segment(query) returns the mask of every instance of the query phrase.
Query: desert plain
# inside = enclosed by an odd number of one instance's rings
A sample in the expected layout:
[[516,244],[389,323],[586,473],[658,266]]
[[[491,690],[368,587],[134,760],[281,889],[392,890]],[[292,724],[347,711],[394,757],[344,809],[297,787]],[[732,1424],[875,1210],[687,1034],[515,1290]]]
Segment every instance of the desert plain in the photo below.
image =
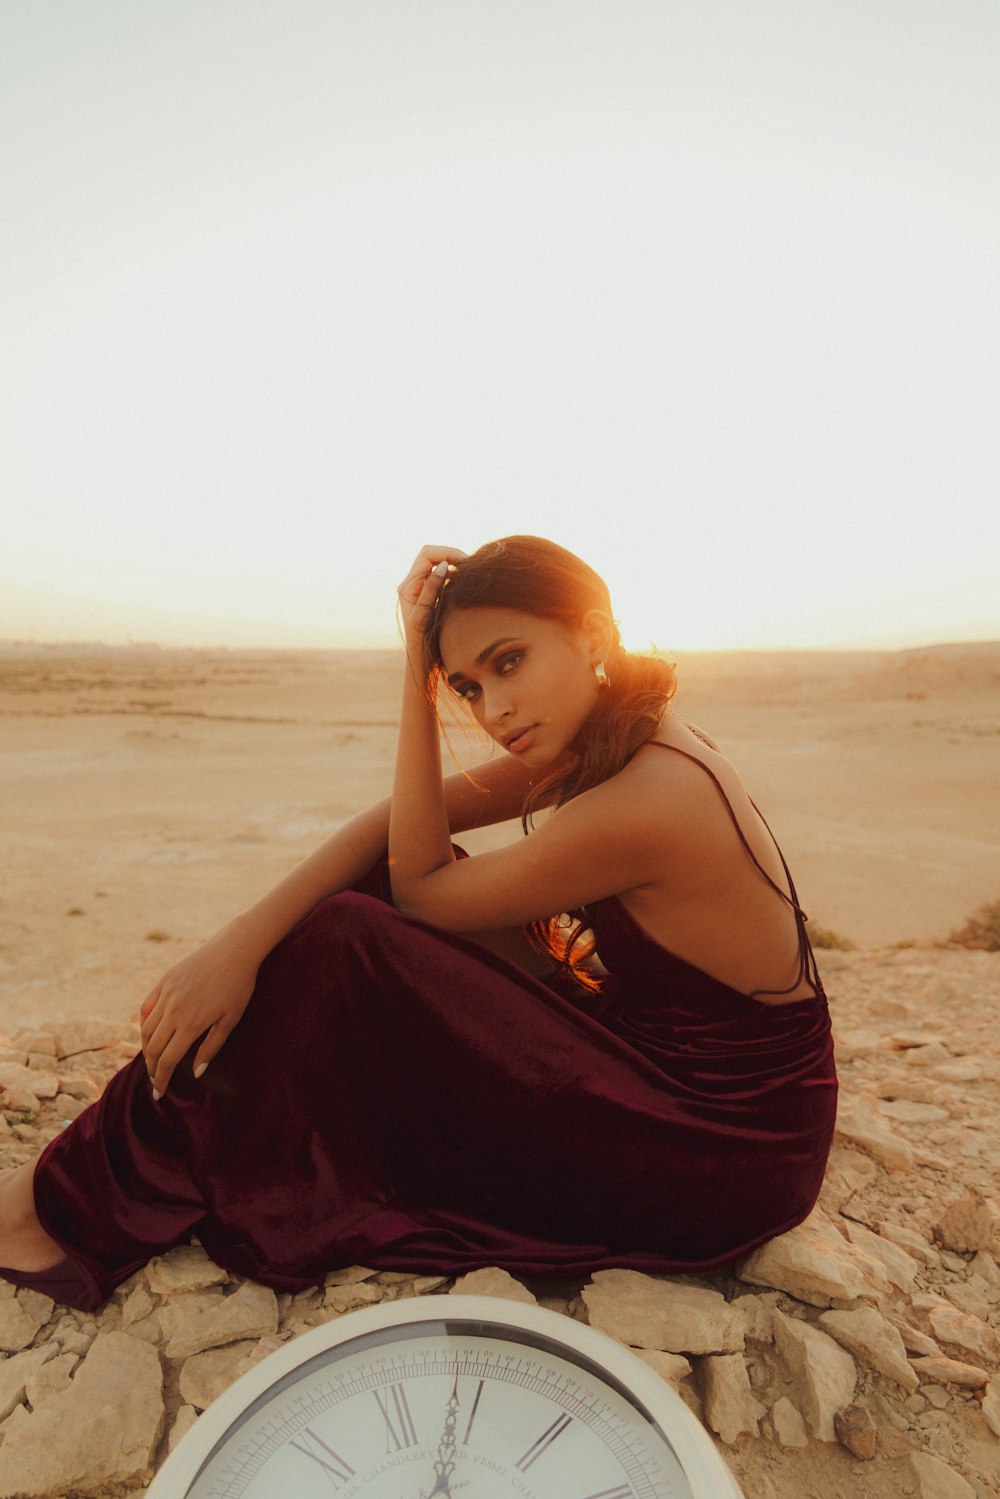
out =
[[[267,888],[350,814],[389,792],[393,765],[400,662],[395,652],[262,652],[11,647],[0,652],[0,740],[4,784],[0,1027],[25,1024],[55,1010],[126,1018],[166,965]],[[864,949],[944,939],[975,908],[1000,896],[1000,645],[984,644],[890,653],[713,653],[679,658],[676,710],[705,729],[732,758],[783,847],[810,919]],[[465,764],[486,757],[488,746],[451,729],[452,746]],[[465,837],[470,850],[519,831],[514,827]]]
[[[1000,901],[1000,643],[981,643],[887,652],[681,654],[676,710],[708,732],[734,761],[781,843],[812,921],[838,942],[819,954],[831,1000],[843,1089],[843,1119],[809,1250],[842,1275],[810,1298],[792,1274],[770,1262],[755,1280],[717,1277],[705,1283],[745,1306],[747,1352],[689,1358],[689,1373],[671,1372],[686,1401],[703,1417],[751,1499],[911,1494],[929,1499],[1000,1495],[1000,1404],[990,1381],[1000,1367],[1000,1214],[999,1207],[1000,953],[948,947],[947,940],[979,906]],[[401,659],[397,653],[186,650],[9,644],[0,648],[0,745],[4,775],[0,887],[0,1034],[15,1065],[74,1069],[60,1038],[73,1033],[92,1082],[76,1089],[77,1108],[122,1060],[139,1003],[163,970],[281,876],[353,811],[386,794],[391,780]],[[137,1492],[174,1438],[225,1380],[193,1364],[231,1348],[229,1378],[279,1340],[355,1305],[404,1293],[390,1277],[357,1277],[359,1301],[333,1280],[315,1299],[279,1298],[266,1332],[171,1356],[164,1335],[177,1294],[236,1295],[180,1267],[125,1288],[95,1322],[4,1290],[0,1308],[38,1325],[2,1344],[0,1394],[8,1361],[42,1348],[64,1362],[35,1398],[66,1400],[90,1341],[127,1330],[159,1351],[167,1378],[144,1468],[67,1477],[65,1492]],[[855,1360],[854,1404],[864,1411],[853,1451],[809,1394],[816,1371],[773,1335],[779,1317],[821,1331]],[[65,1123],[54,1088],[35,1111],[3,1105],[3,1161],[25,1160]],[[899,1332],[913,1374],[824,1316],[868,1309]],[[22,1391],[0,1429],[0,1469],[45,1410]],[[530,1293],[586,1318],[586,1288],[532,1287]],[[484,758],[489,748],[453,726],[448,740],[461,764]],[[520,832],[513,826],[462,837],[470,851]],[[671,1355],[662,1340],[645,1348],[651,1362]]]

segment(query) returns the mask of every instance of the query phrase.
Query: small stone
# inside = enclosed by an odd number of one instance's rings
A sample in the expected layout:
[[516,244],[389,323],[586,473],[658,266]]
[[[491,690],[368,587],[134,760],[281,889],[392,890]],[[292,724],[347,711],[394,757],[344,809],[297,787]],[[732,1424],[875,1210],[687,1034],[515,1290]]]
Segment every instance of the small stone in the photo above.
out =
[[783,1448],[805,1448],[808,1444],[808,1435],[801,1414],[787,1397],[781,1397],[771,1409],[770,1418],[776,1439]]
[[1000,1252],[1000,1209],[975,1188],[969,1188],[963,1195],[955,1199],[945,1207],[935,1228],[935,1237],[946,1248],[961,1252],[984,1250],[993,1253]]
[[179,1377],[179,1390],[182,1400],[198,1411],[203,1411],[250,1366],[248,1360],[255,1346],[254,1340],[244,1340],[225,1347],[211,1348],[193,1355],[183,1363]]
[[948,1111],[928,1103],[919,1103],[904,1099],[880,1100],[877,1106],[878,1113],[901,1124],[914,1124],[937,1123],[948,1120],[950,1116]]
[[913,1151],[909,1144],[893,1133],[884,1120],[856,1100],[844,1097],[838,1109],[836,1131],[840,1137],[858,1145],[890,1168],[910,1168],[913,1163]]
[[398,1287],[389,1288],[375,1283],[359,1283],[329,1289],[324,1293],[323,1306],[338,1315],[369,1305],[375,1305],[390,1296]]
[[987,1370],[940,1355],[915,1358],[910,1362],[922,1381],[940,1384],[954,1384],[963,1388],[974,1389],[984,1388],[989,1382],[990,1376]]
[[994,1389],[991,1383],[982,1402],[982,1413],[990,1429],[996,1436],[1000,1437],[1000,1391]]
[[469,1273],[459,1278],[455,1283],[450,1294],[490,1296],[528,1304],[536,1304],[536,1298],[527,1288],[507,1272],[496,1267],[487,1267]]
[[352,1284],[373,1278],[377,1273],[373,1270],[364,1266],[353,1265],[328,1272],[324,1280],[324,1284],[327,1289],[336,1286]]
[[8,1086],[0,1085],[0,1100],[11,1112],[36,1114],[41,1108],[41,1102],[38,1096],[27,1087],[21,1086]]
[[926,1334],[913,1326],[904,1319],[889,1313],[886,1318],[890,1323],[900,1334],[904,1347],[908,1354],[915,1354],[923,1356],[936,1356],[940,1354],[940,1350],[937,1344]]
[[970,1275],[967,1282],[946,1287],[948,1299],[963,1311],[983,1322],[988,1321],[994,1304],[999,1300],[996,1289],[990,1286],[977,1275]]
[[67,1096],[85,1104],[95,1101],[100,1097],[102,1090],[98,1083],[88,1074],[77,1072],[59,1073],[60,1096]]
[[413,1281],[413,1293],[418,1296],[429,1294],[439,1291],[448,1284],[450,1277],[443,1275],[425,1275],[416,1277]]
[[938,1458],[928,1453],[909,1452],[906,1456],[911,1475],[916,1484],[916,1499],[976,1499],[976,1490],[952,1468]]
[[153,1313],[130,1324],[126,1330],[129,1336],[134,1337],[157,1346],[163,1342],[163,1330],[160,1315],[155,1310]]
[[167,1304],[159,1313],[166,1341],[166,1357],[185,1359],[196,1353],[247,1338],[256,1338],[276,1332],[278,1324],[277,1300],[272,1289],[247,1281],[229,1297],[202,1291],[189,1293]]
[[908,1065],[922,1068],[924,1067],[936,1069],[944,1065],[951,1065],[953,1060],[951,1054],[940,1041],[934,1040],[906,1051],[905,1060]]
[[878,1437],[876,1425],[869,1411],[863,1405],[853,1404],[834,1414],[834,1426],[837,1438],[856,1458],[862,1461],[868,1461],[874,1458],[876,1452]]
[[181,1245],[162,1256],[154,1257],[146,1267],[146,1276],[149,1287],[156,1295],[171,1296],[204,1289],[229,1282],[229,1273],[214,1263],[201,1246]]
[[976,1253],[969,1266],[970,1274],[978,1276],[991,1286],[1000,1289],[1000,1267],[992,1255],[983,1249]]
[[891,1379],[905,1389],[912,1391],[918,1387],[919,1379],[907,1359],[906,1352],[900,1333],[873,1307],[864,1306],[854,1310],[823,1312],[819,1319],[820,1326],[862,1363]]
[[957,1348],[964,1354],[969,1354],[989,1362],[1000,1362],[1000,1334],[978,1318],[951,1306],[938,1306],[930,1310],[927,1315],[934,1335],[942,1343]]
[[692,1364],[683,1356],[660,1350],[636,1348],[633,1351],[636,1356],[657,1374],[669,1383],[676,1384],[692,1373]]
[[881,1262],[885,1269],[891,1284],[904,1291],[911,1291],[920,1267],[917,1261],[907,1250],[856,1222],[845,1220],[845,1227],[849,1241]]
[[179,1409],[169,1433],[167,1445],[168,1453],[172,1451],[197,1422],[199,1412],[191,1405],[182,1405]]
[[883,1222],[880,1229],[881,1237],[901,1247],[924,1265],[935,1266],[939,1264],[939,1255],[937,1250],[922,1236],[915,1229],[888,1222]]
[[924,1031],[899,1030],[888,1038],[890,1046],[897,1050],[908,1050],[926,1047],[930,1045],[945,1045],[945,1038],[939,1033]]
[[71,1121],[77,1118],[90,1106],[86,1100],[76,1098],[64,1092],[59,1092],[54,1101],[54,1106],[60,1120]]
[[140,1284],[131,1291],[122,1305],[122,1325],[127,1329],[151,1313],[155,1304],[151,1296],[144,1286]]
[[10,1353],[18,1352],[29,1347],[42,1327],[50,1318],[53,1304],[49,1299],[23,1289],[14,1294],[14,1287],[9,1285],[10,1293],[0,1298],[0,1350]]
[[[939,1410],[947,1409],[951,1401],[951,1397],[947,1389],[940,1385],[926,1384],[921,1387],[920,1392],[911,1396],[907,1402],[907,1407],[919,1412],[929,1405]],[[910,1407],[910,1400],[915,1401],[914,1405]]]
[[131,1025],[97,1019],[80,1019],[60,1020],[54,1028],[56,1054],[60,1059],[93,1051],[99,1051],[125,1041],[138,1044],[138,1029]]
[[677,1281],[656,1278],[633,1270],[616,1269],[597,1271],[581,1295],[587,1307],[590,1324],[626,1345],[686,1354],[734,1353],[743,1350],[745,1326],[742,1314],[717,1291]]
[[18,1033],[13,1039],[15,1049],[28,1054],[37,1054],[49,1059],[57,1055],[55,1038],[52,1032],[41,1030],[26,1030]]
[[120,1333],[112,1332],[99,1336],[67,1389],[49,1397],[39,1409],[11,1430],[8,1425],[0,1452],[0,1493],[38,1499],[76,1489],[101,1493],[118,1485],[130,1487],[148,1480],[164,1419],[161,1366],[155,1350]]
[[774,1342],[773,1314],[778,1297],[778,1292],[768,1292],[760,1295],[748,1294],[735,1297],[730,1303],[733,1308],[743,1316],[746,1340],[768,1344]]
[[822,1441],[837,1441],[834,1425],[834,1413],[853,1403],[856,1380],[856,1370],[853,1358],[826,1333],[776,1310],[775,1315],[775,1338],[778,1350],[802,1394],[803,1415],[810,1434]]
[[10,1063],[2,1063],[0,1067],[0,1085],[9,1095],[12,1091],[27,1090],[37,1098],[54,1098],[59,1090],[57,1077],[54,1073],[42,1071]]
[[706,1356],[700,1363],[705,1415],[708,1423],[724,1442],[731,1446],[742,1435],[758,1436],[759,1416],[757,1404],[753,1396],[745,1363],[739,1354]]
[[37,1322],[39,1329],[51,1320],[55,1307],[55,1303],[50,1297],[28,1288],[19,1288],[16,1293],[16,1298],[21,1307],[32,1320]]

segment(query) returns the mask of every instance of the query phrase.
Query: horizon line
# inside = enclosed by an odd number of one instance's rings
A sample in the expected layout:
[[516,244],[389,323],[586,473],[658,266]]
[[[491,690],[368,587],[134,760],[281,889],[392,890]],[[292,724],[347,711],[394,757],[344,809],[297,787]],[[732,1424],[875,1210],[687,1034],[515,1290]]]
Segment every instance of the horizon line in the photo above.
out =
[[[43,652],[93,650],[105,652],[220,653],[234,655],[255,653],[294,654],[397,654],[403,651],[403,643],[320,645],[276,644],[174,643],[146,639],[116,642],[92,638],[27,639],[20,637],[0,638],[0,652],[29,651]],[[932,640],[910,645],[860,644],[679,647],[669,650],[651,643],[641,648],[629,648],[631,654],[657,654],[667,656],[750,655],[897,654],[967,648],[1000,648],[1000,637],[971,637],[958,639]]]

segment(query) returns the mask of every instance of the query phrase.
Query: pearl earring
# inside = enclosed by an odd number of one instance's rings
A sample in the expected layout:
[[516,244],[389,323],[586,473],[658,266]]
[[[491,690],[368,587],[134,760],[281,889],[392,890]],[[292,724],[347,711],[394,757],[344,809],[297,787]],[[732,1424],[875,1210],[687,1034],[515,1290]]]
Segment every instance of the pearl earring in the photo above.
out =
[[597,683],[600,688],[605,689],[610,685],[609,678],[603,660],[596,663],[594,670]]

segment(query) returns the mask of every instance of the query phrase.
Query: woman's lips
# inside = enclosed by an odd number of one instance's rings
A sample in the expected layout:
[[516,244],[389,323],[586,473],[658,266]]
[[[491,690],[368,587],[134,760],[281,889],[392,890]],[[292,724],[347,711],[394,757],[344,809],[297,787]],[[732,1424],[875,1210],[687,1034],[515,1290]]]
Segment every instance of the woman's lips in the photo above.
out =
[[517,754],[528,748],[533,741],[537,725],[532,725],[515,733],[504,740],[505,746],[509,752]]

